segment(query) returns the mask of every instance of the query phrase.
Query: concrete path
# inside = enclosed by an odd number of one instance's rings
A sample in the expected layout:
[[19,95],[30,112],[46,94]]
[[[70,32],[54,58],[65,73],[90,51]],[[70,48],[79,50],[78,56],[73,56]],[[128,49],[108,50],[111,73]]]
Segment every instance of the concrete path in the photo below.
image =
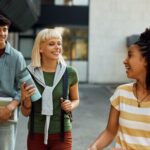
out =
[[[113,84],[109,85],[101,85],[85,84],[81,84],[79,85],[80,97],[80,105],[73,113],[73,150],[86,150],[88,146],[98,135],[106,126],[109,110],[110,105],[109,100],[110,97],[114,91],[117,85]],[[27,122],[28,118],[26,118],[21,115],[18,125],[18,133],[17,137],[16,150],[27,150],[26,147],[27,126]],[[104,149],[106,150],[111,150],[113,144],[106,148]]]

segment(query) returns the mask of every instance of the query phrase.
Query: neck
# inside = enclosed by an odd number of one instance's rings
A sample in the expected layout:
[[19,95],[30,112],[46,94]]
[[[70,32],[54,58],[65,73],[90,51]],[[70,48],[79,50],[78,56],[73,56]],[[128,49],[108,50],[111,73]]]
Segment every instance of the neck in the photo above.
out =
[[6,47],[6,43],[0,43],[0,49],[4,49]]
[[149,100],[150,92],[148,89],[147,91],[145,84],[144,85],[142,84],[135,83],[133,87],[133,91],[137,100],[138,106],[139,107],[141,107],[142,102],[144,101],[148,101]]
[[137,81],[135,84],[135,85],[138,91],[139,90],[141,93],[146,94],[148,92],[149,92],[146,87],[146,83],[145,82],[141,82]]
[[50,61],[46,62],[48,61],[43,61],[42,64],[42,70],[46,72],[55,72],[56,71],[57,61]]

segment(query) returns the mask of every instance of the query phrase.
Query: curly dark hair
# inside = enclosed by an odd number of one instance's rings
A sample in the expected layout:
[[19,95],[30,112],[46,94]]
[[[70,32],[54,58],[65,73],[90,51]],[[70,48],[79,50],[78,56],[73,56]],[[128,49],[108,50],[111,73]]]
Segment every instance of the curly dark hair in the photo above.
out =
[[146,30],[142,33],[141,34],[137,42],[133,43],[139,46],[140,50],[140,51],[142,55],[145,59],[147,63],[147,68],[146,83],[146,87],[149,91],[150,89],[150,28],[146,28]]

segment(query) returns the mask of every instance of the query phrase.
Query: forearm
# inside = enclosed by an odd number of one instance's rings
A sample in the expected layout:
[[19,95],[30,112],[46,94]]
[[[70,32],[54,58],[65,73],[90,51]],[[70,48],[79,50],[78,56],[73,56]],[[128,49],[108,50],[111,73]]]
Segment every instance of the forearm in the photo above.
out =
[[79,102],[81,101],[78,100],[73,100],[72,102],[71,100],[72,110],[72,111],[79,106]]
[[12,100],[9,104],[5,106],[1,106],[0,109],[0,122],[7,122],[10,118],[14,110],[18,107],[19,103],[17,100]]
[[30,115],[32,104],[30,98],[29,98],[25,100],[22,99],[21,102],[21,111],[23,115],[27,117],[28,116]]
[[19,101],[17,100],[12,100],[6,107],[12,112],[13,111],[18,107],[19,103]]
[[24,116],[27,117],[29,116],[31,112],[31,108],[28,108],[28,109],[22,106],[21,107],[21,111]]
[[107,131],[107,129],[105,129],[98,137],[95,141],[91,146],[92,147],[96,147],[96,150],[101,150],[107,146],[113,141],[116,134],[110,133],[112,132]]

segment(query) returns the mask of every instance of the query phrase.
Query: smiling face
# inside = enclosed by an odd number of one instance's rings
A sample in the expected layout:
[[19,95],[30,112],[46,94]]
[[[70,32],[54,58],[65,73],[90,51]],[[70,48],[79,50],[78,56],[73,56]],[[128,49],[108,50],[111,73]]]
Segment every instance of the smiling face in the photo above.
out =
[[126,70],[127,76],[130,78],[135,79],[139,80],[137,79],[144,78],[145,80],[147,69],[147,64],[145,59],[141,54],[139,47],[136,45],[131,45],[129,48],[127,57],[124,61],[123,63],[124,63]]
[[6,25],[2,26],[0,26],[0,48],[4,48],[5,47],[8,36],[8,26]]
[[50,39],[45,41],[40,44],[40,51],[42,59],[49,60],[58,60],[59,58],[59,56],[62,52],[62,43],[61,39],[57,38],[52,38]]

